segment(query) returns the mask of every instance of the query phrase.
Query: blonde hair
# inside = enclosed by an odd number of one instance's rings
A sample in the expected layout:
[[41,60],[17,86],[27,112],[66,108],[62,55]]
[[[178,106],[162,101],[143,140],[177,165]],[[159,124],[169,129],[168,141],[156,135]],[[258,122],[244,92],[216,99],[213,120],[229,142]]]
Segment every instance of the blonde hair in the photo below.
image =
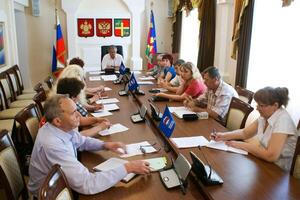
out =
[[[80,67],[80,66],[73,64],[75,65],[70,65],[66,66],[59,76],[54,85],[52,90],[49,95],[51,96],[57,93],[57,84],[60,79],[65,78],[76,78],[81,81],[85,84],[85,74],[83,68]],[[80,91],[79,98],[79,102],[84,105],[87,104],[87,100],[85,94],[84,89]]]
[[193,79],[197,79],[201,81],[202,81],[202,77],[200,72],[199,71],[199,70],[194,64],[190,62],[186,62],[186,63],[181,64],[181,68],[183,68],[191,71],[192,73],[192,77]]

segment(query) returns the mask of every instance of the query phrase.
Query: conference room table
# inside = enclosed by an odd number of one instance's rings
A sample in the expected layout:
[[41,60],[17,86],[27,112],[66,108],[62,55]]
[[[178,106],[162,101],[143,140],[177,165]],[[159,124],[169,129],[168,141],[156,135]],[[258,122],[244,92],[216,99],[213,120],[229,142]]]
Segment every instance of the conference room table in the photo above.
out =
[[[300,180],[294,178],[274,164],[262,160],[255,157],[250,154],[244,155],[217,150],[205,147],[197,148],[188,148],[180,149],[159,131],[158,126],[158,122],[151,118],[150,108],[148,100],[152,95],[148,90],[158,85],[141,85],[140,89],[144,91],[145,95],[130,94],[129,96],[119,96],[118,91],[123,89],[124,85],[115,85],[111,82],[95,81],[87,81],[88,86],[95,86],[101,84],[113,89],[108,93],[109,97],[114,97],[120,100],[119,106],[121,110],[115,111],[112,116],[106,117],[113,123],[121,123],[130,129],[126,132],[120,133],[104,137],[97,136],[102,140],[107,141],[121,141],[127,144],[147,140],[151,144],[156,143],[155,148],[160,149],[158,153],[148,154],[141,156],[130,157],[128,160],[145,159],[162,156],[171,157],[175,159],[180,152],[192,163],[190,156],[190,151],[194,152],[205,164],[209,164],[222,178],[224,182],[222,185],[208,186],[203,185],[192,173],[189,177],[187,191],[184,196],[179,187],[168,190],[164,187],[157,172],[151,173],[151,175],[140,175],[128,183],[119,183],[118,185],[96,195],[80,195],[80,199],[188,199],[222,199],[226,200],[231,199],[300,199]],[[213,129],[220,131],[228,130],[212,118],[204,119],[193,121],[185,121],[176,117],[173,114],[176,124],[172,137],[204,136],[209,141],[209,136]],[[95,153],[83,152],[81,158],[82,163],[90,169],[109,158],[117,155],[107,152],[99,152]],[[141,105],[145,105],[148,109],[146,117],[146,122],[134,124],[130,119],[130,115],[136,112]],[[183,106],[180,102],[169,101],[165,102],[155,102],[155,105],[163,112],[166,105],[171,106]]]

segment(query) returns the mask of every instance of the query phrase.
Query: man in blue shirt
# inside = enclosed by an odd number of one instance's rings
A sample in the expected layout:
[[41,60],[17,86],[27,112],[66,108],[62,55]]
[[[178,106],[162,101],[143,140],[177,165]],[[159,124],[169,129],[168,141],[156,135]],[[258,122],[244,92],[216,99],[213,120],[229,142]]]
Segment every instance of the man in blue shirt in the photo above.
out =
[[71,188],[76,191],[83,194],[94,194],[105,190],[111,187],[117,183],[129,173],[146,174],[150,173],[149,163],[140,160],[129,162],[114,169],[104,172],[98,172],[92,173],[81,163],[77,159],[77,150],[82,151],[87,150],[91,151],[108,150],[120,152],[120,148],[125,150],[125,145],[120,142],[104,142],[100,140],[83,136],[76,130],[78,128],[80,115],[77,110],[76,105],[72,100],[64,95],[55,95],[47,100],[44,106],[47,123],[41,128],[39,130],[33,150],[30,162],[29,173],[30,177],[28,185],[29,191],[36,197],[37,197],[39,189],[52,166],[57,163],[62,167]]

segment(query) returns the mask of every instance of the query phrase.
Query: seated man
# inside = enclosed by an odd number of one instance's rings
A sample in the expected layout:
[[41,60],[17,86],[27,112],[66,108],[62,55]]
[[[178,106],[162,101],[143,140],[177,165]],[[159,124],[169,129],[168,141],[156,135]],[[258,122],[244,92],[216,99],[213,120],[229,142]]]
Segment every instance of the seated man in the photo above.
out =
[[159,54],[159,56],[158,54],[156,58],[157,60],[157,64],[152,68],[147,71],[147,75],[154,76],[152,77],[158,78],[160,76],[163,66],[164,63],[162,61],[163,54]]
[[238,97],[238,95],[234,88],[222,80],[218,68],[211,66],[203,71],[203,76],[204,82],[207,87],[207,91],[202,95],[197,98],[199,99],[192,99],[192,97],[187,97],[183,104],[190,109],[195,112],[201,112],[206,111],[209,115],[211,117],[219,121],[223,121],[228,111],[232,97]]
[[56,163],[60,165],[65,174],[71,188],[79,193],[86,194],[93,194],[101,192],[113,186],[126,176],[129,173],[146,174],[150,173],[149,163],[140,160],[132,161],[111,170],[103,172],[91,172],[81,163],[77,159],[77,150],[82,151],[87,150],[85,151],[111,150],[118,153],[120,148],[125,149],[125,145],[120,142],[104,142],[98,139],[81,136],[78,132],[74,130],[78,127],[80,114],[76,111],[76,104],[69,98],[64,95],[54,95],[47,100],[44,106],[47,123],[41,128],[40,128],[35,142],[30,161],[29,172],[30,177],[28,185],[29,191],[36,197],[37,197],[39,189],[52,166]]
[[104,56],[102,60],[102,70],[106,69],[107,68],[114,68],[115,70],[119,70],[119,68],[122,62],[123,62],[123,58],[122,55],[118,54],[117,53],[117,48],[113,45],[109,47],[109,53],[105,55]]

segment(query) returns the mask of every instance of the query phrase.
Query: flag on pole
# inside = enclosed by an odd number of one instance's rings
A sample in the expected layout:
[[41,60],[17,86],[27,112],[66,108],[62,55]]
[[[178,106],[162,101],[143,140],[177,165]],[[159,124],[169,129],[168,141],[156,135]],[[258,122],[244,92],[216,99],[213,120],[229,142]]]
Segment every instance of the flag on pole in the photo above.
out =
[[134,73],[132,73],[132,74],[129,81],[128,86],[129,90],[132,91],[136,90],[138,87],[139,86],[135,77]]
[[56,74],[57,70],[58,71],[57,67],[64,68],[65,66],[65,53],[66,53],[65,49],[65,45],[61,27],[59,19],[57,13],[56,14],[56,22],[57,20],[56,27],[56,41],[54,45],[53,44],[52,59],[52,74],[53,72],[55,76]]
[[126,68],[124,64],[123,63],[122,61],[119,69],[120,74],[123,75],[125,74],[126,70]]
[[147,68],[150,69],[154,67],[154,65],[152,63],[152,59],[153,55],[157,53],[156,36],[155,24],[154,19],[153,11],[151,10],[150,22],[150,26],[147,39],[146,55],[147,59],[148,59],[148,63]]
[[175,126],[175,119],[174,121],[173,117],[168,108],[168,106],[166,106],[163,116],[160,121],[159,125],[159,129],[163,132],[165,136],[169,138],[172,134],[174,130]]

